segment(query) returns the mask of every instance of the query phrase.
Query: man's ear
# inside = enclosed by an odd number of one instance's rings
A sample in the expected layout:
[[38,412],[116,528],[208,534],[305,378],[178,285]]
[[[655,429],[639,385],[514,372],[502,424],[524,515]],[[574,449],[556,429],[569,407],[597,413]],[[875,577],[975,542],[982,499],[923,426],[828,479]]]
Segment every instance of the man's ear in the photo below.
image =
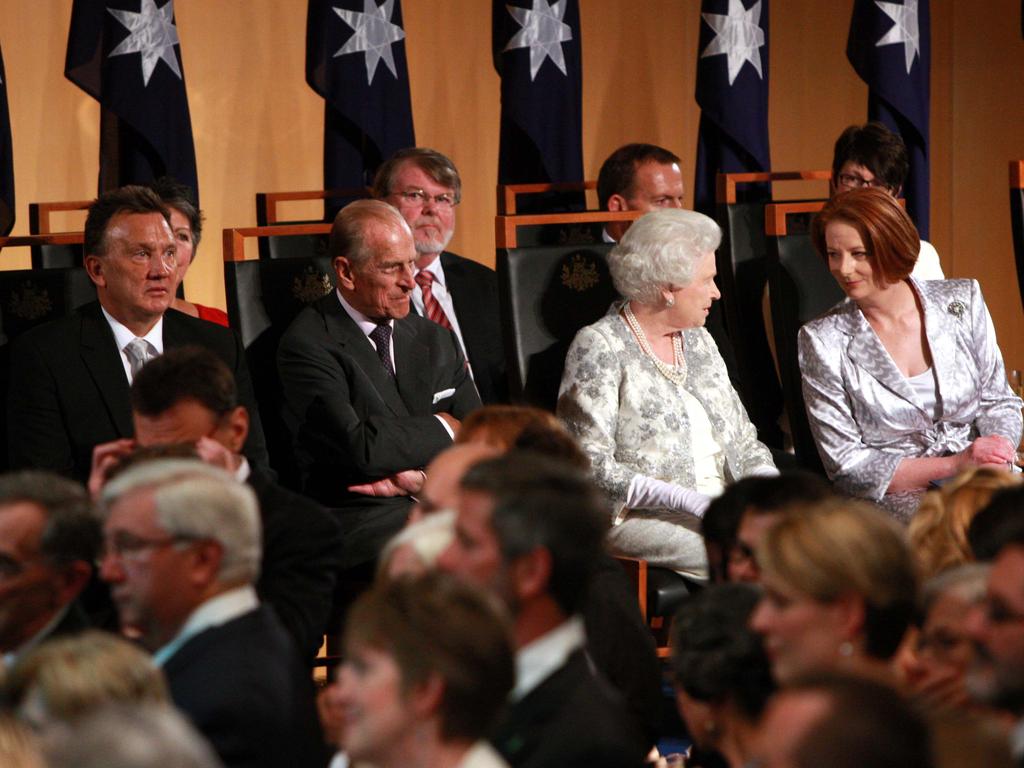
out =
[[629,205],[625,198],[619,194],[614,194],[607,200],[607,210],[614,212],[625,211],[630,210]]
[[552,572],[552,559],[550,551],[544,547],[538,547],[518,557],[511,566],[512,585],[517,601],[532,598],[547,592]]
[[89,582],[93,569],[89,563],[81,560],[76,560],[59,569],[57,573],[58,579],[58,599],[62,606],[75,600]]
[[239,405],[223,416],[218,426],[216,433],[217,440],[233,453],[241,453],[243,447],[248,434],[250,421],[248,412],[244,406]]
[[348,290],[353,290],[355,286],[353,263],[346,257],[340,255],[334,259],[334,267],[337,277],[338,285]]
[[223,545],[219,542],[211,539],[204,539],[193,544],[192,568],[189,574],[190,580],[198,587],[206,587],[216,582],[218,577],[224,553]]
[[103,273],[103,260],[94,254],[89,254],[84,257],[84,266],[88,275],[94,284],[100,287],[106,287],[105,275]]

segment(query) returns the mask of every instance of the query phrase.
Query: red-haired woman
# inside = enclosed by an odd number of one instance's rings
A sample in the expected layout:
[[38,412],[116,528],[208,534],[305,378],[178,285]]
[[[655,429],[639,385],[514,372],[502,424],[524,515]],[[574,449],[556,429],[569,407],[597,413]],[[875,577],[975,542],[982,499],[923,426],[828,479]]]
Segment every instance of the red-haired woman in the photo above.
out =
[[1022,433],[1021,402],[1008,385],[992,322],[976,280],[919,281],[909,276],[919,249],[919,235],[898,201],[881,189],[862,188],[839,195],[828,202],[813,223],[812,240],[848,298],[802,328],[799,335],[800,362],[807,413],[827,474],[842,491],[879,502],[905,523],[910,519],[928,485],[974,465],[1010,465]]

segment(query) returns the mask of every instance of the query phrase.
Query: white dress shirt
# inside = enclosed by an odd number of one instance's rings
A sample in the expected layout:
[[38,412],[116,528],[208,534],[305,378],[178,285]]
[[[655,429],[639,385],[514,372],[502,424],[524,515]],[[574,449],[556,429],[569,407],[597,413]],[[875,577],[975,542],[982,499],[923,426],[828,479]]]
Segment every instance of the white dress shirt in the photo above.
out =
[[164,347],[162,332],[163,316],[161,316],[151,330],[144,337],[138,337],[130,330],[111,315],[101,306],[101,310],[113,333],[127,379],[131,384],[132,380],[130,361],[125,351],[125,347],[136,338],[141,338],[148,342],[153,349],[155,356],[163,355]]
[[522,699],[565,664],[571,654],[584,646],[586,637],[582,617],[572,616],[557,627],[522,647],[516,654],[516,683],[510,697],[514,702]]

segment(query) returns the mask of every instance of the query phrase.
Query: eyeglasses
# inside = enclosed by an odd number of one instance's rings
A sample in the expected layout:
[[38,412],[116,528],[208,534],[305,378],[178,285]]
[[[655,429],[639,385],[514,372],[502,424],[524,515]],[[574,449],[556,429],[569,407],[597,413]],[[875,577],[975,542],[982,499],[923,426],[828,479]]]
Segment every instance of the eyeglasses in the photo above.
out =
[[149,538],[141,537],[125,532],[118,532],[103,541],[98,555],[97,562],[103,562],[108,556],[115,556],[121,559],[130,559],[139,557],[148,550],[163,548],[185,542],[195,541],[195,537],[183,535],[175,535],[158,538]]
[[840,186],[851,188],[860,188],[867,187],[884,189],[888,186],[880,179],[876,178],[868,180],[856,174],[842,173],[837,176],[839,185]]
[[436,195],[431,195],[421,189],[411,189],[405,191],[394,193],[398,195],[407,205],[415,207],[425,207],[428,203],[432,203],[435,207],[448,210],[454,208],[459,202],[453,193],[443,193]]

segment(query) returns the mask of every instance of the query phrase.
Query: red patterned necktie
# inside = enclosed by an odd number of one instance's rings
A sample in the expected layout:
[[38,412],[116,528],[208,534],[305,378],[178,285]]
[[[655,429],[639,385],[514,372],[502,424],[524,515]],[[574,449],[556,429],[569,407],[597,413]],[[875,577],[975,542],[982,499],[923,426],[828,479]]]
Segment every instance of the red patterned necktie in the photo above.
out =
[[452,326],[443,309],[440,304],[434,296],[432,290],[432,285],[435,278],[433,274],[427,270],[421,270],[415,276],[415,280],[421,289],[425,314],[432,321],[449,330],[452,330]]

